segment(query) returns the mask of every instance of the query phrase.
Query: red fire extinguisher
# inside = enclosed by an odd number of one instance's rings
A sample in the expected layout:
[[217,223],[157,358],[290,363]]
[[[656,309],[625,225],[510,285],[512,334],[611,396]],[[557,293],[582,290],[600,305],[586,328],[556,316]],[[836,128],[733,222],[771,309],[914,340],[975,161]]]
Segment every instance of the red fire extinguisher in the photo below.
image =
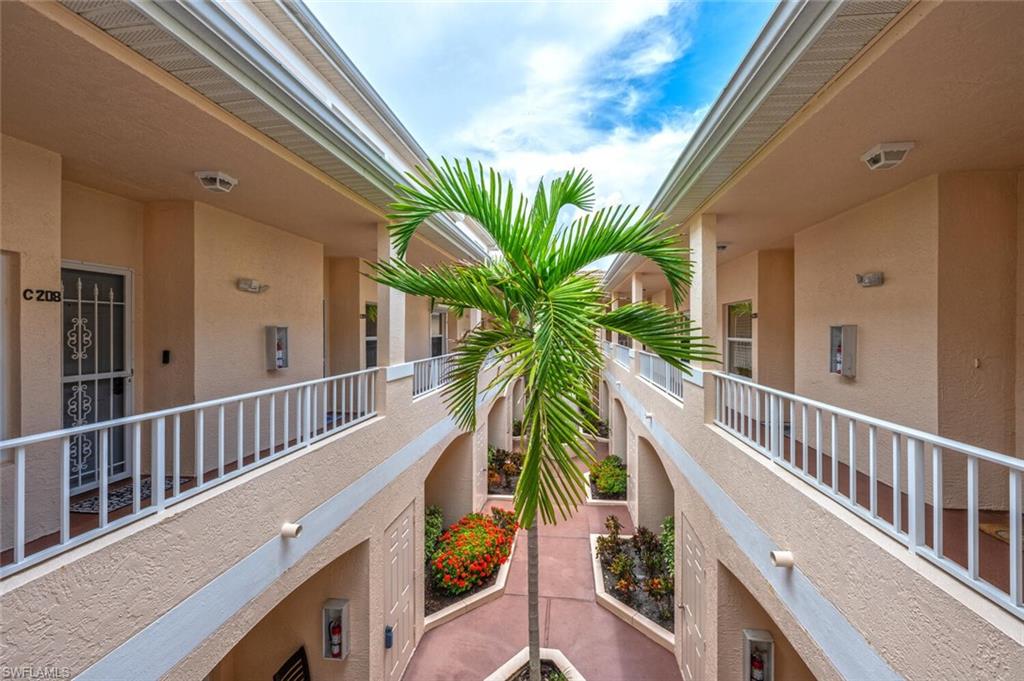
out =
[[750,681],[765,681],[764,668],[764,663],[759,653],[753,652],[751,655],[751,674]]
[[340,621],[338,618],[331,621],[329,630],[331,649],[331,654],[333,658],[341,658],[341,639],[342,631]]

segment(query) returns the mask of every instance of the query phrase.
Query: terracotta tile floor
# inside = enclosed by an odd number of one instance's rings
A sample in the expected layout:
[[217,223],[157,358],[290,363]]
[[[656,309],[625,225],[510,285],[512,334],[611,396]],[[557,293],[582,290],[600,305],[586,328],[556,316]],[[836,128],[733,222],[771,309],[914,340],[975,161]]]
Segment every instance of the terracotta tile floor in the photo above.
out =
[[[589,681],[667,681],[681,678],[673,655],[598,605],[595,601],[592,566],[590,560],[589,533],[603,531],[604,518],[612,512],[624,523],[623,532],[631,532],[633,528],[624,504],[620,507],[581,507],[573,518],[553,526],[540,526],[540,586],[541,646],[559,648]],[[404,676],[405,681],[480,681],[527,644],[526,533],[521,531],[505,591],[502,597],[428,632],[421,641]],[[511,505],[500,501],[499,506],[507,508]]]

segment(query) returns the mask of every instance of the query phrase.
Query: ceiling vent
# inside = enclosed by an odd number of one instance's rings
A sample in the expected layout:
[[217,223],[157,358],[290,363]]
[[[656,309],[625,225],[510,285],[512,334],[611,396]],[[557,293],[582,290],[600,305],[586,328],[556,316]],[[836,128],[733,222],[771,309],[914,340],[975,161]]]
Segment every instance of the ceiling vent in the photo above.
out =
[[861,160],[865,163],[870,170],[888,169],[899,165],[905,158],[914,146],[914,142],[889,142],[876,145],[861,156]]
[[228,193],[236,186],[238,180],[220,171],[197,171],[195,175],[202,187],[208,191],[222,193]]

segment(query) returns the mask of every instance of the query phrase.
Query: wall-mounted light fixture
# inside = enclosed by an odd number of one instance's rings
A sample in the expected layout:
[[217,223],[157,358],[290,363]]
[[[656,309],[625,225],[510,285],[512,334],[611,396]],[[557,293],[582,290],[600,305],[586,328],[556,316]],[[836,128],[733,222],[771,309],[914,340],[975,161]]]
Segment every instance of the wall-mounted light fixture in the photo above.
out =
[[284,523],[281,528],[281,536],[288,539],[296,538],[299,536],[303,528],[302,523]]
[[872,287],[884,285],[884,272],[868,272],[861,274],[856,274],[855,277],[857,283],[863,287]]
[[259,294],[269,290],[270,286],[253,279],[247,278],[240,278],[236,280],[236,288],[241,291],[250,293]]
[[865,163],[870,170],[876,170],[893,168],[904,161],[910,150],[914,148],[914,142],[887,142],[875,145],[861,156],[861,160]]
[[772,565],[776,567],[787,568],[792,568],[794,565],[794,556],[792,552],[783,550],[774,550],[770,554]]

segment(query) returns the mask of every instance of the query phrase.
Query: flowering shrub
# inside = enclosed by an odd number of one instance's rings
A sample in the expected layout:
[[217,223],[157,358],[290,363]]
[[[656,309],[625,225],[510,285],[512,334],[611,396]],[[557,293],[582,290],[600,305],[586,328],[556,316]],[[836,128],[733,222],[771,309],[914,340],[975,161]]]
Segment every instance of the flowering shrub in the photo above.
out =
[[494,517],[474,513],[466,516],[446,530],[441,536],[432,563],[435,585],[449,595],[457,595],[469,591],[489,578],[508,558],[518,525],[508,512],[496,510]]

